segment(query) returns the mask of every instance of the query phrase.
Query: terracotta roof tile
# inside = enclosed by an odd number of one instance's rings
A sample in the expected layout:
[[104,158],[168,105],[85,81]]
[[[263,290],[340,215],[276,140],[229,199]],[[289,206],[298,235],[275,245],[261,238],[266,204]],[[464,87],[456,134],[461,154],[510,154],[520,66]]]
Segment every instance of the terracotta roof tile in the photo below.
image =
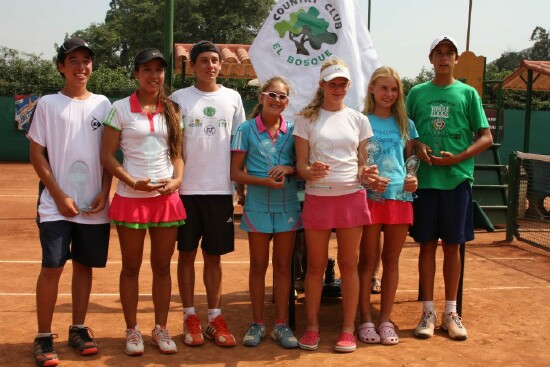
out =
[[[218,77],[225,78],[239,78],[252,79],[256,78],[256,74],[251,63],[248,51],[251,45],[235,44],[217,44],[221,51],[223,59],[222,68]],[[185,62],[189,59],[190,55],[189,54],[193,44],[187,44],[177,43],[174,45],[175,65],[176,74],[182,74],[182,66],[185,65],[185,76],[193,76],[189,63]]]
[[520,67],[517,69],[503,81],[503,89],[522,90],[526,90],[527,86],[526,82],[527,80],[527,70],[533,70],[533,78],[534,80],[532,90],[537,91],[550,91],[550,61],[538,61],[524,60],[520,62]]

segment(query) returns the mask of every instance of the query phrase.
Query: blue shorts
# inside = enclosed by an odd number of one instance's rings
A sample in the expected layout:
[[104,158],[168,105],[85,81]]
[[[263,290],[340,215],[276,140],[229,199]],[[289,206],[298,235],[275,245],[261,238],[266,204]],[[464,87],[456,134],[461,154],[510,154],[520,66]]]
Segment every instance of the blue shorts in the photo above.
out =
[[105,267],[107,260],[110,231],[110,224],[84,224],[67,221],[61,221],[43,222],[39,224],[39,235],[42,248],[42,267],[49,268],[58,268],[64,266],[67,260],[71,259],[83,265],[91,267]]
[[460,244],[474,239],[474,231],[472,201],[472,192],[471,187],[468,181],[464,181],[455,188],[451,190],[427,189],[420,189],[415,192],[419,196],[413,201],[414,217],[414,222],[410,232],[415,241],[421,243],[433,241],[440,239],[449,244]]
[[232,195],[180,195],[187,214],[186,224],[178,227],[178,232],[177,247],[178,251],[190,252],[196,250],[200,244],[203,251],[210,255],[222,255],[234,251],[234,219],[233,212],[234,208]]
[[295,231],[302,228],[301,221],[301,215],[299,210],[294,212],[283,212],[269,213],[243,210],[240,227],[243,230],[247,232],[272,233]]

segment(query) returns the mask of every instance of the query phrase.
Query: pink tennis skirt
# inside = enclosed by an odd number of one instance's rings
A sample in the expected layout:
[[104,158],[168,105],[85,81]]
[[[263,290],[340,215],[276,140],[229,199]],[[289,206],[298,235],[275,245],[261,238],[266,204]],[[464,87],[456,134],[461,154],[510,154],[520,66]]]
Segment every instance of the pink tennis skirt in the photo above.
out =
[[113,197],[109,211],[109,217],[112,223],[130,228],[139,229],[144,229],[152,227],[172,227],[181,225],[185,223],[186,216],[186,212],[182,202],[177,192],[167,195],[161,195],[153,197],[141,198],[133,198],[121,196],[117,194]]
[[368,200],[368,204],[371,215],[371,224],[407,224],[411,225],[413,222],[413,213],[412,202],[406,202],[398,200],[385,199],[384,203],[371,200]]
[[364,190],[360,190],[354,193],[338,196],[319,196],[306,194],[302,214],[302,222],[303,228],[319,230],[337,228],[350,228],[370,224],[370,214],[367,202],[366,195]]

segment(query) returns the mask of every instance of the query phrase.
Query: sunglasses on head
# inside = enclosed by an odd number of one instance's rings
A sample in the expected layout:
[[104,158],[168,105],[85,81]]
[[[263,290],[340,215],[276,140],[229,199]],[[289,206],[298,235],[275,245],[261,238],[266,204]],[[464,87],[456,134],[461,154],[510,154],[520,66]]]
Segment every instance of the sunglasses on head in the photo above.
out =
[[274,92],[262,92],[262,94],[267,96],[272,99],[277,99],[280,101],[284,101],[288,99],[288,96],[283,94],[278,94]]

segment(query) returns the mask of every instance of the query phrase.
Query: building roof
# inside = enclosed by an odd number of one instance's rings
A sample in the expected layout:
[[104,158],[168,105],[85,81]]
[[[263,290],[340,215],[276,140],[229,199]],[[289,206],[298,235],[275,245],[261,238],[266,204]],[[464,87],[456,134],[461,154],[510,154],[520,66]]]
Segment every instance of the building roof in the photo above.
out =
[[[222,53],[223,64],[218,77],[225,78],[235,78],[252,79],[256,78],[256,74],[252,65],[248,51],[251,45],[235,44],[216,44]],[[193,44],[187,44],[177,43],[174,45],[175,65],[176,74],[182,74],[183,65],[185,65],[185,76],[193,76],[190,65],[187,61],[190,59],[189,55]]]
[[532,91],[550,91],[550,61],[540,61],[522,60],[518,69],[517,69],[503,81],[502,89],[523,90],[527,90],[527,78],[528,70],[533,70],[533,80]]

